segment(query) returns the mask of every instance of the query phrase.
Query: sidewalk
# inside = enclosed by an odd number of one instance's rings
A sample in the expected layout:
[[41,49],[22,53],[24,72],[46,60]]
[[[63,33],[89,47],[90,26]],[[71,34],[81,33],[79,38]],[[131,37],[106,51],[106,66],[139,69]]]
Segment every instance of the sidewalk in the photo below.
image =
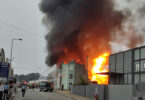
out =
[[72,98],[76,100],[95,100],[93,99],[92,99],[85,97],[80,96],[72,94],[70,94],[70,91],[66,90],[61,91],[63,90],[54,90],[54,92],[58,93],[65,96]]

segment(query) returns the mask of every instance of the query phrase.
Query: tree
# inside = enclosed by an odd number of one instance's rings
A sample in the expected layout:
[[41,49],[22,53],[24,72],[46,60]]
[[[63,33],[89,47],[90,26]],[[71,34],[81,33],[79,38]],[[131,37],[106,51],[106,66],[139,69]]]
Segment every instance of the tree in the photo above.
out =
[[40,76],[40,74],[38,73],[29,73],[31,74],[23,75],[25,74],[19,75],[16,74],[15,77],[17,80],[17,81],[21,82],[22,81],[27,81],[38,80]]

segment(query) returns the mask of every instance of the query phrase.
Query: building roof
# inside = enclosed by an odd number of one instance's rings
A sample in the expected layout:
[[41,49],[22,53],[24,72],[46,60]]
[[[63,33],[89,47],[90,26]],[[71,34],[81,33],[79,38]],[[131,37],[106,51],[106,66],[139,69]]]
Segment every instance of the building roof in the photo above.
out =
[[145,45],[144,45],[137,47],[133,48],[123,51],[115,53],[113,53],[109,56],[114,55],[122,53],[129,51],[131,51],[137,49],[145,48]]

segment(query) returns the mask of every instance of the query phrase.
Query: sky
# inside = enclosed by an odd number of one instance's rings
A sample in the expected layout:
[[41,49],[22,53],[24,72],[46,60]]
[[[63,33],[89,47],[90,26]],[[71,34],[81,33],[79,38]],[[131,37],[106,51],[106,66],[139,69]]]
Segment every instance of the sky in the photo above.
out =
[[40,12],[39,7],[40,0],[0,0],[0,48],[4,48],[5,54],[6,57],[10,58],[11,45],[12,39],[17,38],[21,38],[24,40],[20,41],[16,40],[14,41],[13,52],[13,57],[12,66],[14,69],[15,74],[27,74],[33,72],[38,72],[44,75],[48,75],[47,74],[55,69],[53,66],[53,68],[49,68],[45,63],[45,58],[47,54],[46,49],[46,42],[44,36],[45,38],[46,31],[44,26],[42,23],[42,19],[44,15]]
[[[45,59],[47,55],[46,45],[45,36],[48,31],[42,23],[42,19],[44,16],[39,9],[39,6],[40,0],[0,0],[0,48],[4,48],[6,57],[10,58],[11,45],[12,39],[17,38],[21,38],[24,40],[22,41],[14,41],[13,53],[13,57],[12,66],[14,69],[15,74],[25,74],[33,72],[38,72],[44,75],[48,75],[47,74],[55,69],[55,67],[48,67],[45,63]],[[130,30],[125,27],[131,22],[136,34],[143,34],[144,36],[144,31],[145,23],[144,25],[145,20],[145,16],[144,16],[140,18],[141,13],[137,12],[139,8],[144,8],[145,2],[144,0],[138,0],[140,1],[134,0],[116,0],[116,10],[123,11],[127,10],[131,12],[130,14],[131,14],[129,18],[127,19],[125,24],[123,24],[125,32],[127,30],[127,33],[129,33],[128,30]],[[113,47],[118,47],[120,41],[116,40],[115,43],[117,44]],[[125,36],[126,37],[131,34],[127,34],[122,38],[123,41]],[[120,45],[122,43],[124,46],[124,40],[123,43],[121,41]],[[113,48],[114,51],[117,48]]]

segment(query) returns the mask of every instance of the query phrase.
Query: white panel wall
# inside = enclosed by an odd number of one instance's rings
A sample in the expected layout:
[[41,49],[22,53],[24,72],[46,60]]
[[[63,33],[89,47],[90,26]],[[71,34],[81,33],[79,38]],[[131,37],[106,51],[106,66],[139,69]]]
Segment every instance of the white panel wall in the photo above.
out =
[[132,71],[132,51],[128,51],[124,53],[124,73],[131,73]]
[[108,100],[133,100],[133,85],[109,85],[108,88]]
[[115,72],[115,55],[111,55],[109,58],[109,72]]
[[116,72],[119,73],[123,73],[123,53],[120,53],[116,55]]

